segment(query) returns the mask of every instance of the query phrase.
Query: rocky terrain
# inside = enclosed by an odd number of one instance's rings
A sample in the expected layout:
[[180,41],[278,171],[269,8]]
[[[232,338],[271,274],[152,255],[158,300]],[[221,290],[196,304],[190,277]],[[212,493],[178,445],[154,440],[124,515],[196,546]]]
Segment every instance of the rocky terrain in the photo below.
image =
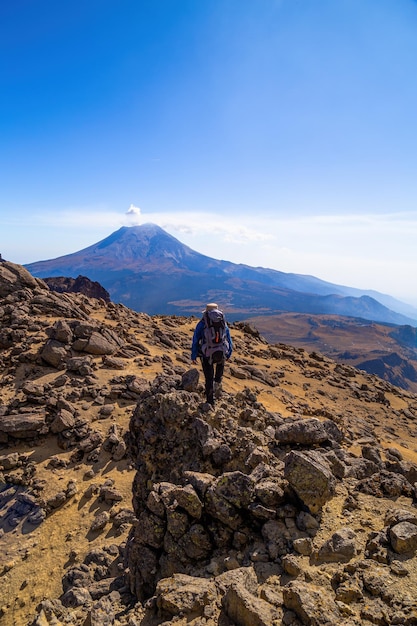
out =
[[5,626],[86,625],[155,626],[172,624],[192,626],[365,625],[417,624],[417,493],[417,395],[317,353],[283,344],[269,345],[252,327],[242,322],[231,325],[235,351],[214,409],[205,403],[200,371],[190,363],[190,345],[196,317],[149,316],[84,294],[56,293],[21,267],[4,261],[0,266],[0,568],[0,624]]

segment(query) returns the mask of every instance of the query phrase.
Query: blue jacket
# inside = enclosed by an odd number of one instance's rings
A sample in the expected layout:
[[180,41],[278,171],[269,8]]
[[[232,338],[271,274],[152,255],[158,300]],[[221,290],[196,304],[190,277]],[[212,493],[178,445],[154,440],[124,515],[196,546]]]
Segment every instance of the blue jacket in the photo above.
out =
[[[201,319],[198,323],[195,329],[193,337],[191,355],[191,360],[196,360],[198,356],[201,356],[201,348],[204,337],[204,328],[205,326],[204,319]],[[233,350],[233,345],[228,326],[227,327],[227,323],[225,329],[227,340],[229,345],[229,349],[226,355],[226,359],[229,359],[231,357]]]

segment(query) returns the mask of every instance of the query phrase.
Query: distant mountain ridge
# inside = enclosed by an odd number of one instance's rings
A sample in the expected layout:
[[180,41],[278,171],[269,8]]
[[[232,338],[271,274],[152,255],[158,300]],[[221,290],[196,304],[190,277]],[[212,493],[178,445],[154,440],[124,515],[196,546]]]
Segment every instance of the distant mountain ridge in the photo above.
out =
[[[417,310],[388,296],[333,284],[308,275],[286,273],[275,270],[218,260],[196,252],[154,224],[146,224],[139,226],[123,227],[98,243],[77,252],[50,260],[39,261],[25,266],[35,277],[43,278],[61,276],[76,277],[80,274],[100,283],[110,294],[113,301],[122,303],[134,310],[154,314],[183,315],[200,314],[202,305],[209,300],[218,300],[227,312],[229,319],[243,319],[257,315],[269,315],[282,311],[288,311],[314,314],[336,314],[401,325],[407,324],[416,325]],[[381,302],[390,303],[390,308]]]

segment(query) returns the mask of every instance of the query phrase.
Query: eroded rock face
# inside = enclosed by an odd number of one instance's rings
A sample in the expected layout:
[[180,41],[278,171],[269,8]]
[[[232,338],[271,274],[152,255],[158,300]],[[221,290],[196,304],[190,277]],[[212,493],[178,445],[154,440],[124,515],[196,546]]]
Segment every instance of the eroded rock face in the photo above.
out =
[[3,298],[15,292],[25,289],[33,289],[48,290],[46,283],[40,279],[34,277],[22,266],[6,261],[2,261],[0,264],[0,298]]
[[64,277],[50,277],[43,279],[51,290],[60,293],[81,293],[91,298],[103,299],[106,302],[110,302],[110,296],[108,292],[101,284],[96,281],[92,281],[84,276],[80,275],[76,278]]

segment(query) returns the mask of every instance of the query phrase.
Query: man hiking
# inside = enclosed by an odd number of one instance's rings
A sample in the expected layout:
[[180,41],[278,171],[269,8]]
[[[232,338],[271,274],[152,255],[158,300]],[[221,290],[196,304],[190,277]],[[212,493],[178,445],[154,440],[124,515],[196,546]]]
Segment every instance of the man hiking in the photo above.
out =
[[203,316],[196,326],[193,337],[191,356],[191,360],[195,365],[197,362],[197,357],[201,357],[202,367],[205,379],[205,389],[206,399],[208,403],[214,406],[214,398],[220,394],[221,390],[221,383],[224,371],[225,360],[230,359],[233,349],[232,341],[228,327],[223,314],[219,309],[217,303],[209,303],[203,312]]

